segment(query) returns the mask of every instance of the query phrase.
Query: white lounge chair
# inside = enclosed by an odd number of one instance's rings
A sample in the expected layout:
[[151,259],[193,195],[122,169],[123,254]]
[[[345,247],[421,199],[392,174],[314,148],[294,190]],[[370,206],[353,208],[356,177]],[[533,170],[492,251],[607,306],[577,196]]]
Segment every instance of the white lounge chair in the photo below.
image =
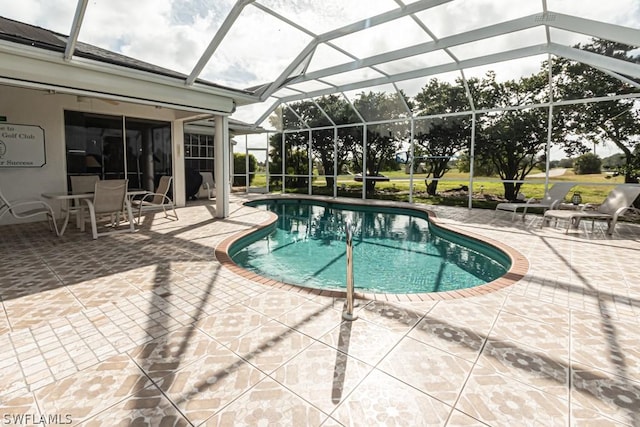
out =
[[206,191],[209,200],[214,200],[216,197],[216,192],[215,183],[211,172],[199,172],[203,178],[201,188]]
[[565,233],[567,233],[572,224],[577,228],[581,220],[585,219],[592,221],[592,231],[593,229],[595,220],[606,220],[608,224],[607,234],[612,234],[616,225],[618,218],[630,209],[636,209],[631,206],[640,194],[640,185],[627,184],[616,186],[608,195],[602,204],[598,205],[595,210],[588,210],[593,208],[593,205],[587,204],[583,206],[581,210],[576,211],[572,210],[562,210],[552,209],[545,212],[541,227],[554,218],[556,226],[559,219],[567,220],[567,227]]
[[[93,239],[97,239],[99,236],[113,233],[130,232],[135,232],[134,220],[130,203],[127,196],[127,179],[111,180],[98,181],[95,183],[93,199],[82,199],[87,204],[91,222]],[[102,215],[109,215],[110,219],[110,230],[105,232],[97,232],[97,218]],[[121,214],[126,214],[129,224],[129,229],[118,229]]]
[[515,219],[516,214],[519,209],[523,209],[522,216],[522,220],[524,221],[528,209],[532,208],[553,209],[560,203],[563,201],[569,191],[575,184],[571,183],[559,182],[552,185],[542,199],[538,200],[531,198],[525,203],[499,203],[495,209],[495,213],[499,210],[508,211],[512,212],[512,220]]
[[51,206],[46,202],[42,200],[32,199],[26,199],[10,201],[3,195],[0,188],[0,219],[6,214],[10,214],[17,219],[25,219],[41,215],[45,215],[49,223],[50,230],[55,231],[57,236],[61,236],[55,220],[55,215]]
[[[166,218],[178,220],[178,218],[173,201],[168,195],[172,181],[172,176],[161,176],[156,192],[145,194],[142,199],[132,201],[132,205],[138,209],[138,224],[140,224],[142,212],[147,210],[156,209],[162,209]],[[173,212],[172,216],[167,209],[171,209]]]

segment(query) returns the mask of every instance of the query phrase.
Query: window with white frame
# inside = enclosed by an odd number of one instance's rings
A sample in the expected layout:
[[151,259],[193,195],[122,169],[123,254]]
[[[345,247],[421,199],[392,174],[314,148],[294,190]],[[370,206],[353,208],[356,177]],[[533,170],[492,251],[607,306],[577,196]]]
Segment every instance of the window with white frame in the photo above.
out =
[[185,133],[184,137],[185,153],[185,167],[188,169],[193,169],[199,172],[201,171],[212,172],[214,167],[214,156],[213,135]]

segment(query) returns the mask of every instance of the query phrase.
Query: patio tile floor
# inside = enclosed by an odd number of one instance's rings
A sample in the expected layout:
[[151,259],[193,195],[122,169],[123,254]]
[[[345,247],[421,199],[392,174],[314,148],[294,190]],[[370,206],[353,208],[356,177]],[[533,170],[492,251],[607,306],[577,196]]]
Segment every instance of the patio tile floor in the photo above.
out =
[[93,242],[89,234],[70,229],[61,239],[48,234],[44,222],[0,227],[0,381],[0,423],[18,425],[158,426],[275,425],[397,425],[640,426],[640,266],[640,226],[620,223],[613,236],[606,235],[603,222],[564,235],[564,228],[540,227],[540,216],[528,215],[526,221],[512,221],[509,213],[436,206],[431,208],[443,223],[511,246],[526,256],[530,267],[522,279],[497,291],[462,298],[427,301],[360,300],[356,308],[360,319],[347,323],[340,318],[344,300],[246,277],[215,260],[215,247],[229,237],[267,221],[270,214],[240,205],[244,197],[234,196],[229,219],[215,219],[212,202],[198,202],[181,209],[179,222],[148,214],[138,233],[107,236]]

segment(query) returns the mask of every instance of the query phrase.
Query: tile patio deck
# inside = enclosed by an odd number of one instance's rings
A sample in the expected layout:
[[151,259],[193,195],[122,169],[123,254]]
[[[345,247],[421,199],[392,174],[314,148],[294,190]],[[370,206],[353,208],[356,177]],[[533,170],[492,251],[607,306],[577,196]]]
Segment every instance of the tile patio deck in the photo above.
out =
[[640,425],[640,226],[619,223],[614,236],[605,235],[603,222],[566,235],[563,228],[539,228],[541,217],[528,216],[526,221],[510,222],[511,214],[436,206],[432,208],[444,223],[511,245],[526,256],[531,264],[523,279],[510,286],[488,294],[458,299],[413,301],[363,300],[357,308],[360,318],[354,322],[341,321],[342,299],[264,285],[234,273],[214,259],[214,248],[226,238],[264,221],[268,213],[239,205],[242,199],[235,196],[229,219],[215,220],[213,204],[196,204],[179,210],[180,222],[147,215],[139,233],[114,235],[94,241],[87,235],[71,229],[59,240],[49,233],[44,223],[0,227],[0,424],[7,425],[122,425],[325,425],[545,426],[590,425]]

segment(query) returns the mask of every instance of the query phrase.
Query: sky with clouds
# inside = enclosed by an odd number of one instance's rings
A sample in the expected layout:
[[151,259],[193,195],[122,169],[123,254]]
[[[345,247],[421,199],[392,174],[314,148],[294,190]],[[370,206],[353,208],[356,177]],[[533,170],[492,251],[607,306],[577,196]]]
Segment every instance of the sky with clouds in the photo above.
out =
[[[246,7],[199,77],[230,87],[244,88],[273,81],[313,38],[309,33],[320,34],[415,1],[407,0],[259,0]],[[89,0],[79,40],[187,74],[188,75],[235,3],[230,0]],[[456,0],[416,14],[416,18],[434,35],[439,38],[543,11],[544,0]],[[405,18],[333,40],[336,48],[321,44],[308,66],[311,71],[346,62],[348,58],[340,49],[361,58],[432,40],[413,19]],[[0,15],[69,35],[77,3],[73,0],[0,0]],[[640,29],[640,0],[546,0],[548,10]],[[546,43],[544,28],[533,29],[450,49],[459,60],[516,48]],[[451,62],[451,57],[441,51],[378,66],[378,71],[365,70],[327,78],[328,83],[339,84],[354,78],[377,77],[381,72],[395,73],[426,65],[436,65]],[[467,77],[481,77],[490,69],[495,70],[499,80],[511,79],[537,72],[546,55],[464,70]],[[552,41],[568,45],[588,41],[587,37],[553,29],[551,36]],[[234,118],[252,122],[272,103],[267,103],[239,109]],[[429,78],[398,82],[398,86],[410,95],[415,95]],[[266,7],[297,24],[297,28],[266,13],[260,6]],[[450,81],[459,76],[458,72],[435,76]],[[308,84],[299,87],[304,90],[315,86]]]

